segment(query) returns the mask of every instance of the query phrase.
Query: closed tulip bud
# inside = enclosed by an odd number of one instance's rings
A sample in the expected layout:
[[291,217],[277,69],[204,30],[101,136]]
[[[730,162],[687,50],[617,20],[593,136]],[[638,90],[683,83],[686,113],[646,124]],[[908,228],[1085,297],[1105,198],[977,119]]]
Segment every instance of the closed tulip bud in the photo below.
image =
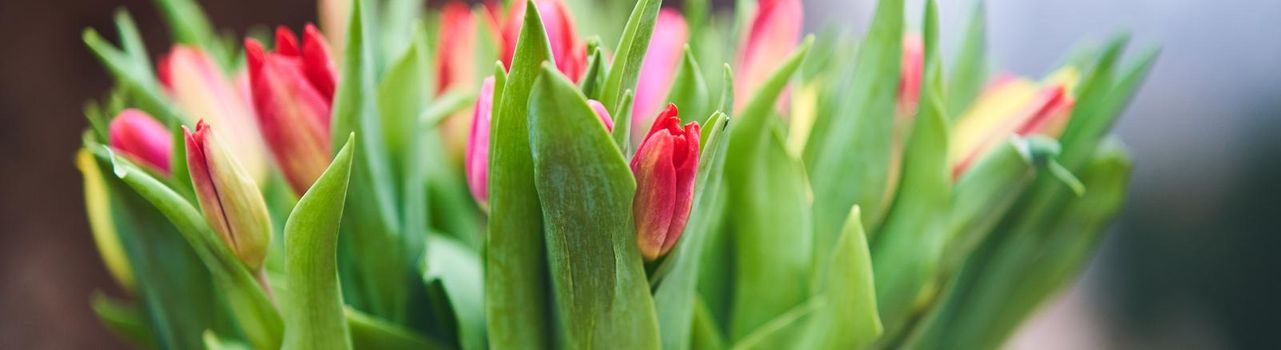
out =
[[688,220],[691,205],[695,176],[698,168],[700,128],[696,121],[681,127],[676,106],[670,105],[659,115],[639,147],[630,165],[636,180],[637,185],[633,208],[638,238],[638,245],[643,257],[648,261],[654,260],[670,251],[682,233]]
[[189,118],[202,119],[213,126],[226,131],[226,135],[233,138],[230,147],[247,171],[257,180],[265,179],[267,167],[265,156],[265,147],[262,142],[253,108],[229,75],[225,74],[204,51],[195,47],[175,45],[168,54],[159,60],[157,72],[168,93]]
[[167,176],[171,173],[171,163],[173,140],[169,131],[165,126],[146,113],[135,109],[124,109],[111,122],[109,128],[109,143],[112,148],[122,153],[130,159]]
[[[490,141],[490,128],[492,120],[494,77],[489,77],[484,80],[474,108],[473,122],[465,153],[464,165],[468,185],[474,198],[483,208],[487,207],[488,191],[488,161]],[[614,126],[612,119],[606,108],[599,101],[589,100],[588,104],[597,115],[607,131],[612,131]]]
[[[562,0],[534,0],[550,44],[553,59],[558,70],[573,81],[578,81],[585,72],[587,61],[585,46],[577,36],[570,13]],[[502,54],[501,58],[505,66],[511,68],[511,62],[514,57],[517,41],[524,19],[526,1],[514,1],[501,29],[502,41]]]
[[632,130],[637,138],[644,135],[640,133],[653,121],[646,117],[656,115],[664,104],[683,55],[683,48],[688,38],[688,31],[685,19],[677,11],[662,8],[657,18],[653,34],[641,67],[634,97]]
[[489,76],[482,83],[473,111],[473,119],[471,131],[465,151],[464,166],[469,188],[474,198],[482,208],[487,207],[488,191],[488,160],[490,141],[490,127],[492,119],[494,78]]
[[476,75],[476,41],[477,29],[475,19],[470,8],[465,2],[451,1],[443,6],[441,12],[440,27],[440,48],[436,61],[437,94],[442,94],[459,85],[465,88]]
[[194,133],[184,127],[187,163],[195,193],[207,222],[247,268],[256,272],[261,268],[272,236],[270,221],[264,200],[255,182],[222,143],[209,125],[201,121],[197,125]]
[[1036,134],[1058,138],[1070,117],[1076,100],[1070,93],[1078,78],[1075,68],[1068,67],[1058,72],[1041,86],[1023,79],[1006,77],[1000,78],[984,91],[966,113],[961,115],[954,130],[950,157],[953,165],[953,178],[958,177],[975,161],[994,145],[1012,135],[1026,136]]
[[757,9],[739,47],[736,72],[736,81],[734,102],[736,110],[741,108],[755,92],[786,59],[789,54],[798,44],[801,36],[803,11],[800,0],[758,0]]
[[283,26],[276,31],[276,47],[274,52],[268,52],[253,38],[245,42],[252,100],[257,113],[260,130],[279,167],[296,193],[303,194],[328,166],[330,159],[330,119],[333,97],[336,86],[334,69],[325,40],[314,26],[308,25],[304,33],[303,43],[300,48],[293,33]]

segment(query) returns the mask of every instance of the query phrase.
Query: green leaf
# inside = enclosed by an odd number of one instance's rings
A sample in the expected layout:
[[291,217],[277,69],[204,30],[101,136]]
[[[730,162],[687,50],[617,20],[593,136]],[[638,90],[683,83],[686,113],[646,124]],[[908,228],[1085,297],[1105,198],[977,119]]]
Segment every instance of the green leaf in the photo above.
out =
[[1111,79],[1111,71],[1129,37],[1121,36],[1114,40],[1102,56],[1088,79],[1082,82],[1082,91],[1069,123],[1060,139],[1064,150],[1060,159],[1062,164],[1070,170],[1076,169],[1094,150],[1094,145],[1104,138],[1108,131],[1137,92],[1159,55],[1159,49],[1149,49],[1134,63],[1126,69],[1120,79],[1114,85]]
[[471,350],[485,349],[486,344],[484,302],[484,273],[481,257],[461,243],[450,238],[434,234],[429,237],[428,251],[424,262],[423,275],[424,281],[438,280],[442,282],[455,315],[459,330],[458,338],[462,349]]
[[658,326],[637,242],[632,213],[632,201],[636,186],[628,165],[612,142],[607,131],[574,85],[548,64],[544,64],[542,73],[531,94],[529,129],[536,185],[541,201],[549,264],[562,343],[571,348],[598,348],[624,345],[630,349],[659,349]]
[[[144,199],[149,202],[175,226],[211,274],[216,285],[226,298],[235,319],[251,344],[258,348],[275,348],[279,346],[283,328],[281,319],[271,302],[250,273],[206,223],[200,212],[180,195],[121,156],[111,154],[110,150],[104,147],[96,154],[100,159],[113,165],[115,175]],[[183,303],[165,303],[166,307]]]
[[206,330],[203,334],[203,340],[206,349],[213,350],[251,350],[252,348],[245,344],[235,340],[225,338],[220,336],[215,332],[211,330]]
[[415,350],[443,350],[452,348],[437,341],[416,334],[412,331],[362,313],[354,309],[348,307],[344,309],[348,326],[350,330],[352,347],[358,349]]
[[[374,85],[377,60],[373,29],[369,28],[371,12],[367,1],[358,0],[353,4],[347,35],[341,81],[335,96],[330,140],[340,140],[354,133],[363,141],[355,143],[349,193],[341,229],[339,259],[343,269],[344,299],[353,306],[394,322],[405,321],[409,294],[408,286],[417,278],[412,272],[416,256],[413,252],[421,247],[413,243],[412,236],[403,234],[396,208],[397,200],[392,169],[382,132]],[[335,154],[340,150],[337,142],[332,142]]]
[[663,264],[670,270],[654,291],[654,298],[664,349],[681,350],[688,348],[693,317],[701,258],[705,241],[720,222],[723,208],[715,197],[723,196],[722,183],[725,154],[728,146],[728,118],[722,113],[716,113],[708,121],[703,130],[702,144],[700,150],[699,168],[694,183],[693,204],[684,233]]
[[590,98],[599,100],[603,92],[605,77],[609,68],[604,59],[604,54],[601,49],[597,48],[594,50],[589,50],[590,55],[588,59],[588,65],[584,75],[580,84],[580,88],[584,95]]
[[527,116],[530,92],[543,62],[552,60],[550,47],[535,5],[527,0],[527,11],[506,82],[501,88],[495,87],[495,104],[492,123],[489,172],[490,216],[486,247],[486,312],[491,344],[493,348],[542,348],[551,346],[553,314],[549,307],[550,298],[545,245],[539,195],[535,188],[534,173]]
[[1048,151],[1032,149],[1039,143],[1012,136],[1009,141],[998,144],[985,154],[956,181],[952,195],[953,208],[949,214],[948,235],[941,264],[942,272],[948,274],[958,268],[990,233],[1030,185],[1035,174],[1033,154]]
[[884,187],[888,184],[894,104],[898,88],[903,35],[903,0],[885,0],[880,2],[852,69],[843,82],[835,86],[837,108],[831,113],[821,113],[816,116],[805,155],[814,192],[815,246],[828,247],[833,244],[851,207],[859,205],[864,216],[862,222],[869,231],[875,232],[887,209]]
[[729,64],[724,64],[722,71],[722,88],[717,110],[725,113],[728,115],[733,115],[734,97],[734,83],[732,70]]
[[301,198],[290,215],[284,230],[287,261],[286,266],[287,292],[289,296],[283,299],[282,308],[287,326],[283,345],[284,349],[315,349],[352,348],[342,308],[342,292],[338,281],[337,254],[338,234],[346,197],[352,162],[352,151],[354,139],[352,135],[327,169]]
[[178,110],[163,92],[153,72],[145,50],[141,46],[142,41],[132,19],[127,12],[119,11],[115,19],[125,52],[115,48],[92,29],[86,29],[83,35],[83,41],[113,75],[118,83],[122,85],[137,99],[135,107],[147,112],[165,124],[171,126],[179,125],[183,121]]
[[971,104],[978,95],[987,81],[988,65],[986,33],[987,29],[985,0],[974,0],[973,8],[969,18],[969,22],[965,29],[961,45],[954,63],[954,67],[947,83],[948,109],[951,121],[957,119]]
[[149,328],[143,312],[137,305],[133,305],[125,301],[114,300],[99,291],[95,291],[91,300],[91,307],[96,315],[106,328],[114,334],[135,344],[150,348],[155,348],[154,337]]
[[724,337],[716,324],[715,318],[706,304],[701,297],[696,296],[693,314],[691,336],[689,347],[698,350],[718,350],[726,348]]
[[634,101],[634,92],[628,89],[624,94],[622,101],[612,113],[614,123],[614,127],[611,137],[622,154],[625,158],[630,159],[633,150],[631,141],[632,135],[631,128],[632,124],[633,112],[632,104]]
[[883,228],[871,240],[878,306],[885,329],[886,340],[893,341],[913,316],[916,304],[923,294],[929,294],[928,285],[936,275],[947,234],[948,214],[951,208],[951,169],[948,157],[949,128],[942,96],[942,67],[937,48],[937,8],[934,0],[928,0],[926,8],[925,63],[918,117],[904,150],[902,180]]
[[778,344],[786,344],[792,339],[791,335],[802,330],[806,323],[814,313],[826,306],[823,299],[811,299],[801,304],[796,306],[763,324],[736,342],[731,348],[735,350],[756,349],[775,349],[779,348]]
[[231,58],[227,49],[223,47],[213,28],[201,9],[194,0],[155,0],[156,5],[160,8],[167,22],[176,41],[180,43],[201,47],[212,55],[224,67],[230,67]]
[[711,115],[709,108],[710,101],[707,85],[700,71],[698,62],[694,58],[693,53],[688,45],[685,45],[683,58],[667,97],[668,101],[678,106],[683,122],[696,121],[705,122],[707,117]]
[[607,109],[618,112],[625,90],[634,90],[640,71],[642,62],[647,51],[662,1],[658,0],[638,0],[627,21],[619,41],[618,47],[615,51],[615,56],[605,83],[601,102]]
[[778,315],[802,303],[809,295],[808,284],[812,263],[810,195],[803,164],[787,152],[779,127],[781,122],[773,116],[774,105],[786,84],[797,70],[814,39],[810,36],[761,87],[746,106],[730,132],[730,143],[725,165],[729,195],[729,214],[734,229],[735,259],[733,298],[730,319],[730,339],[740,340]]
[[826,306],[813,312],[809,326],[806,341],[801,348],[824,349],[860,349],[866,347],[879,337],[883,329],[878,313],[871,260],[866,236],[860,221],[859,209],[856,205],[851,211],[841,235],[829,254],[822,254],[830,260],[827,270],[816,275],[816,298],[826,299]]
[[[951,289],[924,327],[923,335],[907,346],[924,349],[991,348],[1000,346],[1037,307],[1072,280],[1087,260],[1106,228],[1123,204],[1132,164],[1126,151],[1117,143],[1104,143],[1082,167],[1081,178],[1088,188],[1084,195],[1065,201],[1061,209],[1034,225],[1035,231],[1019,230],[996,236],[986,242],[967,263]],[[1042,173],[1037,177],[1048,177],[1053,175]]]

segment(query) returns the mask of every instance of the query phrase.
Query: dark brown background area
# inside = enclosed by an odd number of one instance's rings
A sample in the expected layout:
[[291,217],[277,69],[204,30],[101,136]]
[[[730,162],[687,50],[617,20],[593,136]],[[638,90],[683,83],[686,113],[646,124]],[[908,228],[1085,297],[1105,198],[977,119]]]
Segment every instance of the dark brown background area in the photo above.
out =
[[[93,27],[113,42],[117,40],[112,19],[115,9],[125,8],[133,15],[153,56],[168,49],[169,32],[158,10],[149,0],[0,0],[0,150],[4,150],[0,168],[0,318],[0,349],[20,349],[127,348],[99,325],[88,305],[91,293],[98,288],[117,296],[123,293],[108,276],[93,245],[84,211],[80,176],[72,161],[81,133],[87,124],[82,112],[85,101],[104,95],[112,84],[111,78],[80,40],[84,28]],[[217,27],[242,33],[251,26],[266,24],[284,24],[297,27],[315,18],[315,2],[303,0],[224,0],[200,2]]]

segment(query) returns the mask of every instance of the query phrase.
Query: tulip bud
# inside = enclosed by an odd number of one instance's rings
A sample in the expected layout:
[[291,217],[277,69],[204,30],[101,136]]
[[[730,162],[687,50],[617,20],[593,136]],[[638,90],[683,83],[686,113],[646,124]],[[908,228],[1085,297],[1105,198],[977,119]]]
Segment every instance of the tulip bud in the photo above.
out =
[[233,137],[230,147],[252,177],[259,180],[264,179],[266,175],[265,147],[262,142],[255,115],[248,101],[229,77],[214,62],[208,55],[199,48],[180,45],[175,45],[168,54],[159,60],[157,72],[168,93],[189,118],[202,119],[214,127],[228,131],[226,135]]
[[487,207],[488,189],[488,160],[490,141],[490,126],[492,119],[494,77],[489,77],[483,80],[473,111],[473,122],[465,153],[464,165],[468,184],[474,198],[481,207]]
[[444,5],[441,11],[440,28],[440,49],[437,59],[437,94],[441,94],[460,84],[467,84],[476,74],[475,60],[476,25],[471,10],[465,3],[453,1]]
[[953,165],[953,177],[959,177],[968,167],[994,145],[1011,135],[1026,136],[1036,134],[1057,138],[1070,118],[1075,101],[1070,91],[1077,79],[1076,70],[1070,67],[1055,74],[1044,86],[1038,87],[1033,83],[1023,79],[1009,78],[999,79],[982,93],[968,111],[959,117],[954,131],[950,157]]
[[282,26],[276,32],[276,52],[266,52],[255,39],[247,39],[245,45],[252,99],[258,116],[259,128],[279,167],[296,193],[303,194],[328,166],[330,158],[330,119],[333,97],[336,86],[334,68],[324,39],[313,25],[308,25],[304,33],[303,47],[299,47],[293,33]]
[[790,52],[798,45],[802,31],[802,23],[803,10],[799,0],[759,0],[756,12],[739,48],[736,80],[741,79],[736,84],[734,101],[736,110],[741,108],[755,92],[786,59]]
[[250,271],[260,271],[272,236],[270,221],[264,200],[255,182],[221,143],[208,124],[199,121],[194,133],[184,127],[187,161],[193,186],[205,218],[213,229]]
[[109,143],[112,148],[122,153],[134,161],[168,176],[171,171],[170,165],[171,161],[173,141],[167,128],[159,122],[146,113],[136,109],[124,109],[111,122],[109,128]]
[[[558,70],[573,81],[578,81],[585,72],[587,61],[585,45],[581,43],[575,32],[574,26],[568,9],[562,0],[536,0],[535,3],[551,47],[553,59]],[[511,5],[511,9],[505,20],[501,32],[503,42],[502,59],[505,66],[510,68],[518,38],[524,19],[526,1],[516,1]]]
[[670,9],[662,9],[657,18],[653,34],[641,67],[633,101],[633,131],[636,138],[640,137],[645,125],[649,125],[653,121],[645,117],[656,115],[665,102],[683,55],[683,48],[688,38],[687,25],[680,13]]
[[920,35],[907,35],[903,41],[903,52],[901,62],[899,88],[896,100],[896,118],[901,119],[909,119],[915,115],[920,94],[922,74],[924,63],[924,51],[923,40]]
[[670,105],[659,115],[639,147],[630,165],[636,179],[637,187],[633,205],[639,247],[643,257],[648,261],[654,260],[670,251],[684,230],[690,212],[695,176],[698,169],[700,128],[696,122],[687,123],[682,130],[676,106]]
[[[474,198],[483,207],[487,207],[488,190],[488,161],[490,141],[490,127],[492,119],[494,77],[489,77],[484,80],[475,105],[471,132],[465,152],[465,171],[469,187]],[[589,100],[588,104],[599,118],[607,131],[612,131],[614,126],[612,119],[606,108],[599,101]]]

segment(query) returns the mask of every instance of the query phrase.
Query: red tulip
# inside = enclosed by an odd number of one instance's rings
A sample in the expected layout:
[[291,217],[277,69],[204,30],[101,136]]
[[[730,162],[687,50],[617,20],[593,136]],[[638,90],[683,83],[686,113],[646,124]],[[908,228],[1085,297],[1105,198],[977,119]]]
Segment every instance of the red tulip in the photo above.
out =
[[630,165],[636,179],[637,186],[633,206],[640,251],[646,260],[651,261],[669,252],[683,232],[690,212],[695,176],[698,167],[700,128],[696,122],[687,123],[682,130],[676,106],[670,104],[659,115],[639,147]]
[[208,55],[199,48],[176,44],[167,55],[162,57],[157,65],[157,73],[166,90],[188,118],[201,119],[222,130],[231,138],[230,147],[247,171],[256,179],[264,179],[266,174],[265,149],[257,125],[257,119],[249,101],[228,74],[224,73]]
[[[551,51],[557,68],[571,80],[578,81],[585,72],[587,62],[585,46],[577,36],[567,6],[560,0],[536,0],[535,3],[551,47]],[[503,24],[501,32],[503,44],[502,59],[505,66],[510,68],[515,53],[515,49],[524,18],[526,1],[515,1]]]
[[325,40],[314,26],[308,25],[304,31],[303,44],[300,48],[293,33],[282,26],[276,32],[276,52],[266,52],[260,43],[253,39],[247,39],[245,45],[250,78],[250,88],[261,131],[280,168],[296,193],[303,194],[330,163],[330,123],[332,103],[336,85],[335,72]]
[[687,25],[681,13],[668,9],[662,9],[658,15],[650,43],[641,67],[633,104],[633,132],[637,137],[642,136],[643,127],[653,121],[645,117],[655,115],[663,105],[675,76],[683,54],[683,48],[688,38]]
[[1039,87],[1033,82],[1017,78],[1000,78],[982,93],[966,113],[960,116],[953,131],[951,156],[953,164],[953,177],[959,177],[975,161],[994,145],[1012,135],[1028,136],[1038,134],[1057,138],[1070,118],[1075,101],[1070,92],[1078,77],[1075,68],[1068,67],[1060,71],[1045,84]]
[[786,59],[790,52],[798,45],[802,31],[803,10],[799,0],[758,0],[758,7],[749,29],[740,45],[736,75],[735,100],[735,109],[742,107],[755,92]]
[[134,161],[168,176],[172,172],[170,168],[173,142],[171,135],[166,127],[146,113],[135,109],[124,109],[111,122],[109,128],[109,143],[112,148],[122,153]]
[[205,219],[223,241],[249,270],[257,272],[261,269],[272,235],[270,219],[262,195],[253,179],[227,149],[205,121],[199,121],[194,133],[184,126],[187,162],[193,186]]
[[896,100],[896,116],[900,119],[911,118],[916,114],[921,87],[921,83],[924,60],[923,38],[919,35],[907,35],[903,41],[903,52],[901,62],[899,88]]

